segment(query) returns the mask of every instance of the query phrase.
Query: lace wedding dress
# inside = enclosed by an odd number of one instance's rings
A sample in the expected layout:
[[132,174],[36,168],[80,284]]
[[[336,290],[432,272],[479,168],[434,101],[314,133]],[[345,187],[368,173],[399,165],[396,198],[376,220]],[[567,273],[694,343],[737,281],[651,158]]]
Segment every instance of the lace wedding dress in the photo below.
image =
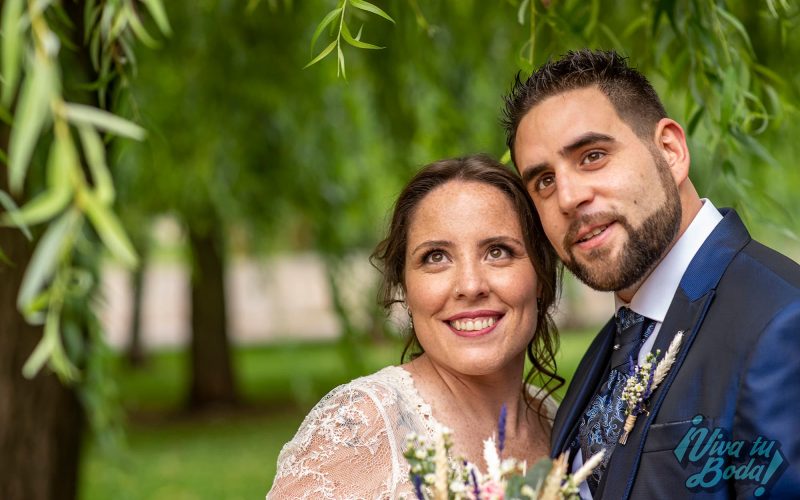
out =
[[[415,498],[409,476],[409,466],[403,455],[406,435],[413,433],[431,438],[440,425],[432,415],[431,408],[419,395],[414,385],[411,374],[401,367],[390,366],[371,375],[354,380],[331,391],[307,415],[294,438],[284,446],[278,458],[278,468],[273,487],[267,495],[268,500],[285,499],[392,499],[400,497]],[[555,414],[556,404],[548,397],[543,408],[551,418]]]

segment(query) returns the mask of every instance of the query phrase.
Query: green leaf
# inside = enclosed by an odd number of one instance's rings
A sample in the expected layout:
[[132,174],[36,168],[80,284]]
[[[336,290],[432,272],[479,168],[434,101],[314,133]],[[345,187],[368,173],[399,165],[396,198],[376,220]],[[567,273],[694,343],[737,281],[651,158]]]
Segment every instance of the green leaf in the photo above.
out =
[[94,28],[101,9],[96,4],[96,0],[85,0],[84,5],[84,17],[83,21],[84,25],[84,43],[88,42],[91,34],[95,31]]
[[54,348],[54,338],[52,336],[45,336],[40,340],[35,349],[23,366],[22,371],[24,377],[31,379],[36,376],[50,357]]
[[333,51],[337,44],[336,40],[334,40],[324,49],[311,61],[305,65],[303,69],[307,68],[315,64],[324,58]]
[[337,46],[337,57],[338,61],[337,76],[339,76],[340,71],[342,76],[346,80],[345,63],[343,52],[340,43]]
[[113,22],[110,26],[105,42],[107,46],[114,42],[117,39],[127,26],[130,18],[136,16],[129,16],[125,8],[122,8],[116,12],[116,17],[113,18]]
[[50,281],[64,253],[69,251],[69,236],[75,233],[76,225],[80,222],[81,214],[75,210],[71,210],[65,213],[49,226],[36,247],[24,275],[17,297],[17,307],[22,312],[31,311],[31,303],[35,300]]
[[105,131],[110,132],[119,136],[131,138],[137,140],[142,140],[146,135],[146,131],[141,127],[132,122],[100,109],[82,104],[69,103],[65,105],[67,119],[72,123],[78,126],[85,125],[89,125]]
[[360,10],[373,13],[395,24],[395,22],[387,13],[378,7],[366,1],[362,0],[348,0],[348,3],[352,6]]
[[345,41],[352,46],[359,48],[366,49],[382,49],[385,47],[382,47],[360,41],[354,38],[351,34],[346,24],[343,24],[342,35]]
[[104,204],[111,204],[115,197],[115,192],[112,178],[106,163],[106,151],[99,134],[93,127],[83,125],[78,128],[83,148],[92,176],[93,183],[98,200]]
[[[23,224],[34,225],[49,220],[55,216],[65,208],[71,198],[71,190],[68,185],[66,189],[50,189],[32,199],[21,208],[18,214],[19,219]],[[0,224],[5,225],[15,225],[12,218],[5,213],[0,220]]]
[[688,121],[687,130],[688,135],[693,136],[699,123],[705,112],[705,107],[699,106],[694,112]]
[[166,35],[171,35],[172,31],[163,3],[161,0],[142,0],[162,33]]
[[679,30],[675,20],[675,8],[676,0],[659,0],[657,5],[654,10],[652,25],[652,37],[656,34],[659,24],[662,15],[666,15],[676,35],[680,35],[681,31]]
[[92,67],[96,70],[100,68],[101,40],[101,32],[99,29],[92,32],[91,40],[89,45],[89,49],[90,57],[92,63]]
[[721,98],[720,105],[720,122],[723,127],[727,127],[730,123],[734,116],[735,109],[737,104],[737,92],[739,84],[734,67],[729,67],[723,77]]
[[24,365],[22,370],[24,377],[33,378],[40,370],[48,359],[52,369],[59,377],[64,384],[74,381],[78,378],[79,373],[75,366],[70,362],[64,351],[61,339],[61,313],[63,301],[63,293],[51,297],[51,302],[49,306],[42,340]]
[[336,8],[328,13],[318,25],[316,28],[311,41],[311,50],[312,54],[316,42],[319,37],[324,30],[337,16],[342,10],[342,8]]
[[747,48],[747,50],[750,54],[754,53],[751,41],[746,29],[740,20],[726,10],[722,6],[715,4],[714,8],[720,15],[723,18],[737,31],[738,31]]
[[90,192],[82,192],[79,196],[86,213],[104,244],[111,253],[115,257],[124,265],[131,268],[137,266],[138,258],[134,249],[120,222],[109,206],[103,204]]
[[530,0],[523,0],[520,5],[517,12],[517,20],[520,25],[524,25],[527,17],[527,10]]
[[24,82],[16,112],[15,125],[12,129],[9,141],[9,184],[12,192],[17,193],[21,192],[29,165],[30,159],[41,132],[49,116],[51,98],[57,86],[56,75],[49,62],[41,61],[37,58],[32,67],[29,75]]
[[4,191],[0,190],[0,205],[2,205],[7,212],[3,215],[8,217],[12,224],[20,230],[29,241],[33,239],[27,224],[19,216],[20,209],[19,208],[11,197]]
[[135,11],[129,10],[125,8],[128,23],[138,39],[145,45],[151,48],[157,48],[159,45],[158,41],[151,36],[144,27]]
[[511,153],[510,149],[507,148],[504,153],[500,159],[500,162],[505,165],[509,164],[511,161]]
[[2,104],[7,107],[11,104],[18,83],[21,67],[20,61],[22,52],[22,35],[19,30],[23,9],[23,0],[5,0],[2,12],[2,63],[3,87]]
[[[69,136],[63,137],[57,135],[51,146],[48,158],[47,173],[47,181],[48,189],[23,206],[15,216],[23,223],[32,225],[49,220],[61,212],[71,199],[73,191],[73,185],[70,181],[71,174],[79,167],[77,153]],[[4,225],[13,222],[11,218],[4,215],[0,220]]]
[[776,168],[780,168],[780,164],[772,155],[758,140],[751,136],[738,131],[731,127],[731,135],[750,152],[770,166]]

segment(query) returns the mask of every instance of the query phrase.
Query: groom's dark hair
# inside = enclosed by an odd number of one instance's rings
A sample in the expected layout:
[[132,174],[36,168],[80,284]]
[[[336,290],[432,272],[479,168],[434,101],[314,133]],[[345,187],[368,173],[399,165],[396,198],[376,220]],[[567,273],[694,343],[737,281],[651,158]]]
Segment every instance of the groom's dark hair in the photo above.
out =
[[664,106],[649,81],[638,71],[627,64],[626,58],[613,51],[583,49],[576,51],[570,51],[557,60],[546,62],[523,81],[518,72],[511,90],[505,98],[503,124],[506,130],[507,145],[516,166],[514,146],[518,126],[523,117],[534,107],[547,98],[570,91],[595,86],[607,97],[621,119],[627,123],[638,137],[644,141],[652,140],[657,122],[667,116]]

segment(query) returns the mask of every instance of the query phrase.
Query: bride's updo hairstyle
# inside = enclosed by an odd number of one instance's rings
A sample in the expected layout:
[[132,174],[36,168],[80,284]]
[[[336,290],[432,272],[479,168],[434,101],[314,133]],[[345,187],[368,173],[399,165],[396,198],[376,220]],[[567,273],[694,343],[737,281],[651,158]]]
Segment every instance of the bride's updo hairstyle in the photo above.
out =
[[[409,226],[416,209],[423,198],[436,188],[450,181],[464,181],[481,183],[494,187],[507,196],[514,208],[514,213],[508,213],[509,217],[517,217],[522,233],[526,250],[535,270],[540,291],[537,303],[537,321],[534,334],[527,348],[527,355],[532,365],[525,379],[526,383],[536,382],[548,395],[564,384],[564,379],[556,374],[555,352],[558,348],[557,330],[551,316],[561,277],[561,267],[554,249],[547,238],[538,215],[519,177],[490,156],[482,154],[436,161],[423,167],[404,188],[396,201],[387,236],[377,246],[371,257],[371,262],[383,273],[379,291],[379,300],[388,313],[394,304],[404,304],[405,292],[404,276]],[[400,361],[413,359],[421,354],[423,350],[412,327]]]

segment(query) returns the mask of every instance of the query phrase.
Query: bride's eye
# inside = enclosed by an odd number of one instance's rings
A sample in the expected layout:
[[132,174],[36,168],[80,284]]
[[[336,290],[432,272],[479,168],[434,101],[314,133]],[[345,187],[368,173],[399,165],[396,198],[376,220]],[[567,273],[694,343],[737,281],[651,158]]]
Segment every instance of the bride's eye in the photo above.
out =
[[493,246],[488,250],[487,254],[490,260],[498,260],[507,257],[510,253],[506,248],[499,246]]
[[438,264],[446,262],[447,258],[444,252],[440,250],[432,250],[426,254],[423,258],[423,262],[427,264]]

